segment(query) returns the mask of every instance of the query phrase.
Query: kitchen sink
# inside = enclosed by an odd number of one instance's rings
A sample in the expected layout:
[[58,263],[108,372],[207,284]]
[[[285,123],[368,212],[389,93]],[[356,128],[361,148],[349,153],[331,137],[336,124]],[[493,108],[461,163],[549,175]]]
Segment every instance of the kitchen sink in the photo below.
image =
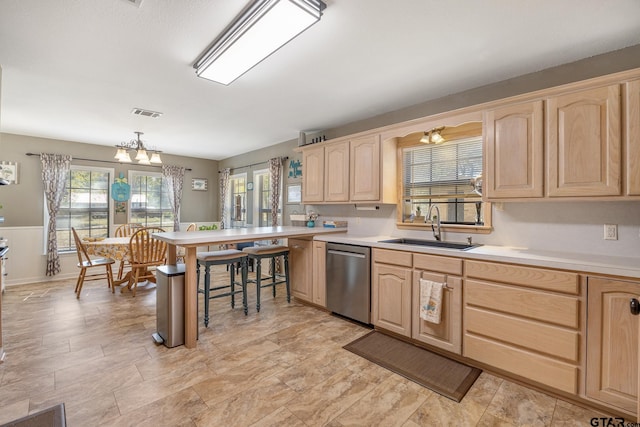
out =
[[475,244],[461,243],[430,240],[426,240],[407,238],[395,238],[397,239],[382,240],[378,243],[388,243],[419,246],[435,247],[452,249],[463,250],[468,250],[482,245],[480,244]]

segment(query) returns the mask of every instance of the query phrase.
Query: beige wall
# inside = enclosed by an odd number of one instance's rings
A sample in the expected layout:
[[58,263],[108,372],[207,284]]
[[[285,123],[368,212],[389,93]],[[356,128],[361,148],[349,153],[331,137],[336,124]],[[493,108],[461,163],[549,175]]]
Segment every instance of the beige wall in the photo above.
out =
[[388,125],[450,111],[491,101],[505,98],[573,82],[640,67],[640,44],[634,46],[581,60],[480,87],[434,100],[429,100],[412,106],[354,122],[344,124],[337,127],[319,132],[329,137],[334,138]]
[[[19,184],[0,187],[0,204],[4,205],[0,212],[5,218],[5,222],[1,227],[42,226],[44,208],[40,161],[38,156],[27,156],[26,153],[39,153],[43,152],[69,154],[76,158],[94,159],[112,162],[116,147],[110,147],[66,141],[9,134],[0,134],[0,160],[19,162]],[[164,164],[173,164],[193,169],[185,173],[185,177],[181,213],[181,222],[204,222],[217,221],[217,202],[218,198],[217,177],[218,161],[162,154]],[[73,160],[71,164],[114,168],[116,178],[121,171],[126,178],[129,170],[136,170],[160,172],[161,168],[140,166],[135,164],[107,163],[96,161]],[[209,191],[191,191],[191,178],[206,178],[209,182]],[[115,224],[127,222],[126,214],[115,217]]]
[[[284,224],[290,224],[288,219],[290,213],[296,212],[300,213],[304,211],[304,207],[300,204],[292,204],[288,203],[286,195],[288,185],[297,184],[301,184],[301,177],[293,178],[289,178],[290,162],[301,161],[301,153],[293,152],[297,145],[297,139],[284,142],[261,149],[226,159],[219,162],[219,170],[229,167],[232,174],[243,173],[247,173],[247,182],[254,182],[253,176],[253,172],[259,170],[264,169],[268,167],[266,162],[270,159],[276,157],[289,157],[284,163],[283,176],[283,216]],[[253,209],[253,192],[248,192],[247,203],[247,210],[250,214]],[[248,217],[248,223],[257,225],[257,221],[254,221],[251,213]]]

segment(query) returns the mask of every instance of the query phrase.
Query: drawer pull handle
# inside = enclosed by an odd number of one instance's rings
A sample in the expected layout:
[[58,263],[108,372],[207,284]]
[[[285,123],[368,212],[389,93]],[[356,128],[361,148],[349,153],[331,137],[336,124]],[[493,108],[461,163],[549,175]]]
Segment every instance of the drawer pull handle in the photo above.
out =
[[636,315],[640,314],[640,301],[637,301],[639,300],[635,298],[631,298],[630,303],[630,310],[631,314]]

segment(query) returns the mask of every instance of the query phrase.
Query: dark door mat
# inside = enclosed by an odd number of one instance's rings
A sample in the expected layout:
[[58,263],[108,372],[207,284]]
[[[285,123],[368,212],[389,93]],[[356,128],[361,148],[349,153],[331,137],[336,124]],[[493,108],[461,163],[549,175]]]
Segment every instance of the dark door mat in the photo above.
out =
[[427,388],[455,401],[460,402],[482,371],[476,368],[460,363],[419,347],[381,333],[373,331],[344,346],[343,348],[396,373]]
[[66,421],[64,404],[62,403],[55,406],[29,415],[5,424],[0,425],[0,427],[66,427]]

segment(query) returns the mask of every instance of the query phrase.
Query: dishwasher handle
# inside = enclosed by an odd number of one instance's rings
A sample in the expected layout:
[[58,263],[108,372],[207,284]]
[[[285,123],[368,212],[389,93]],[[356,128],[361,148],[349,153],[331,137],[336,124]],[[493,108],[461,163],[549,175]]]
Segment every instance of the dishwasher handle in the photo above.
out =
[[336,250],[327,250],[327,253],[330,254],[342,256],[346,256],[360,258],[366,258],[366,255],[357,253],[340,251]]

